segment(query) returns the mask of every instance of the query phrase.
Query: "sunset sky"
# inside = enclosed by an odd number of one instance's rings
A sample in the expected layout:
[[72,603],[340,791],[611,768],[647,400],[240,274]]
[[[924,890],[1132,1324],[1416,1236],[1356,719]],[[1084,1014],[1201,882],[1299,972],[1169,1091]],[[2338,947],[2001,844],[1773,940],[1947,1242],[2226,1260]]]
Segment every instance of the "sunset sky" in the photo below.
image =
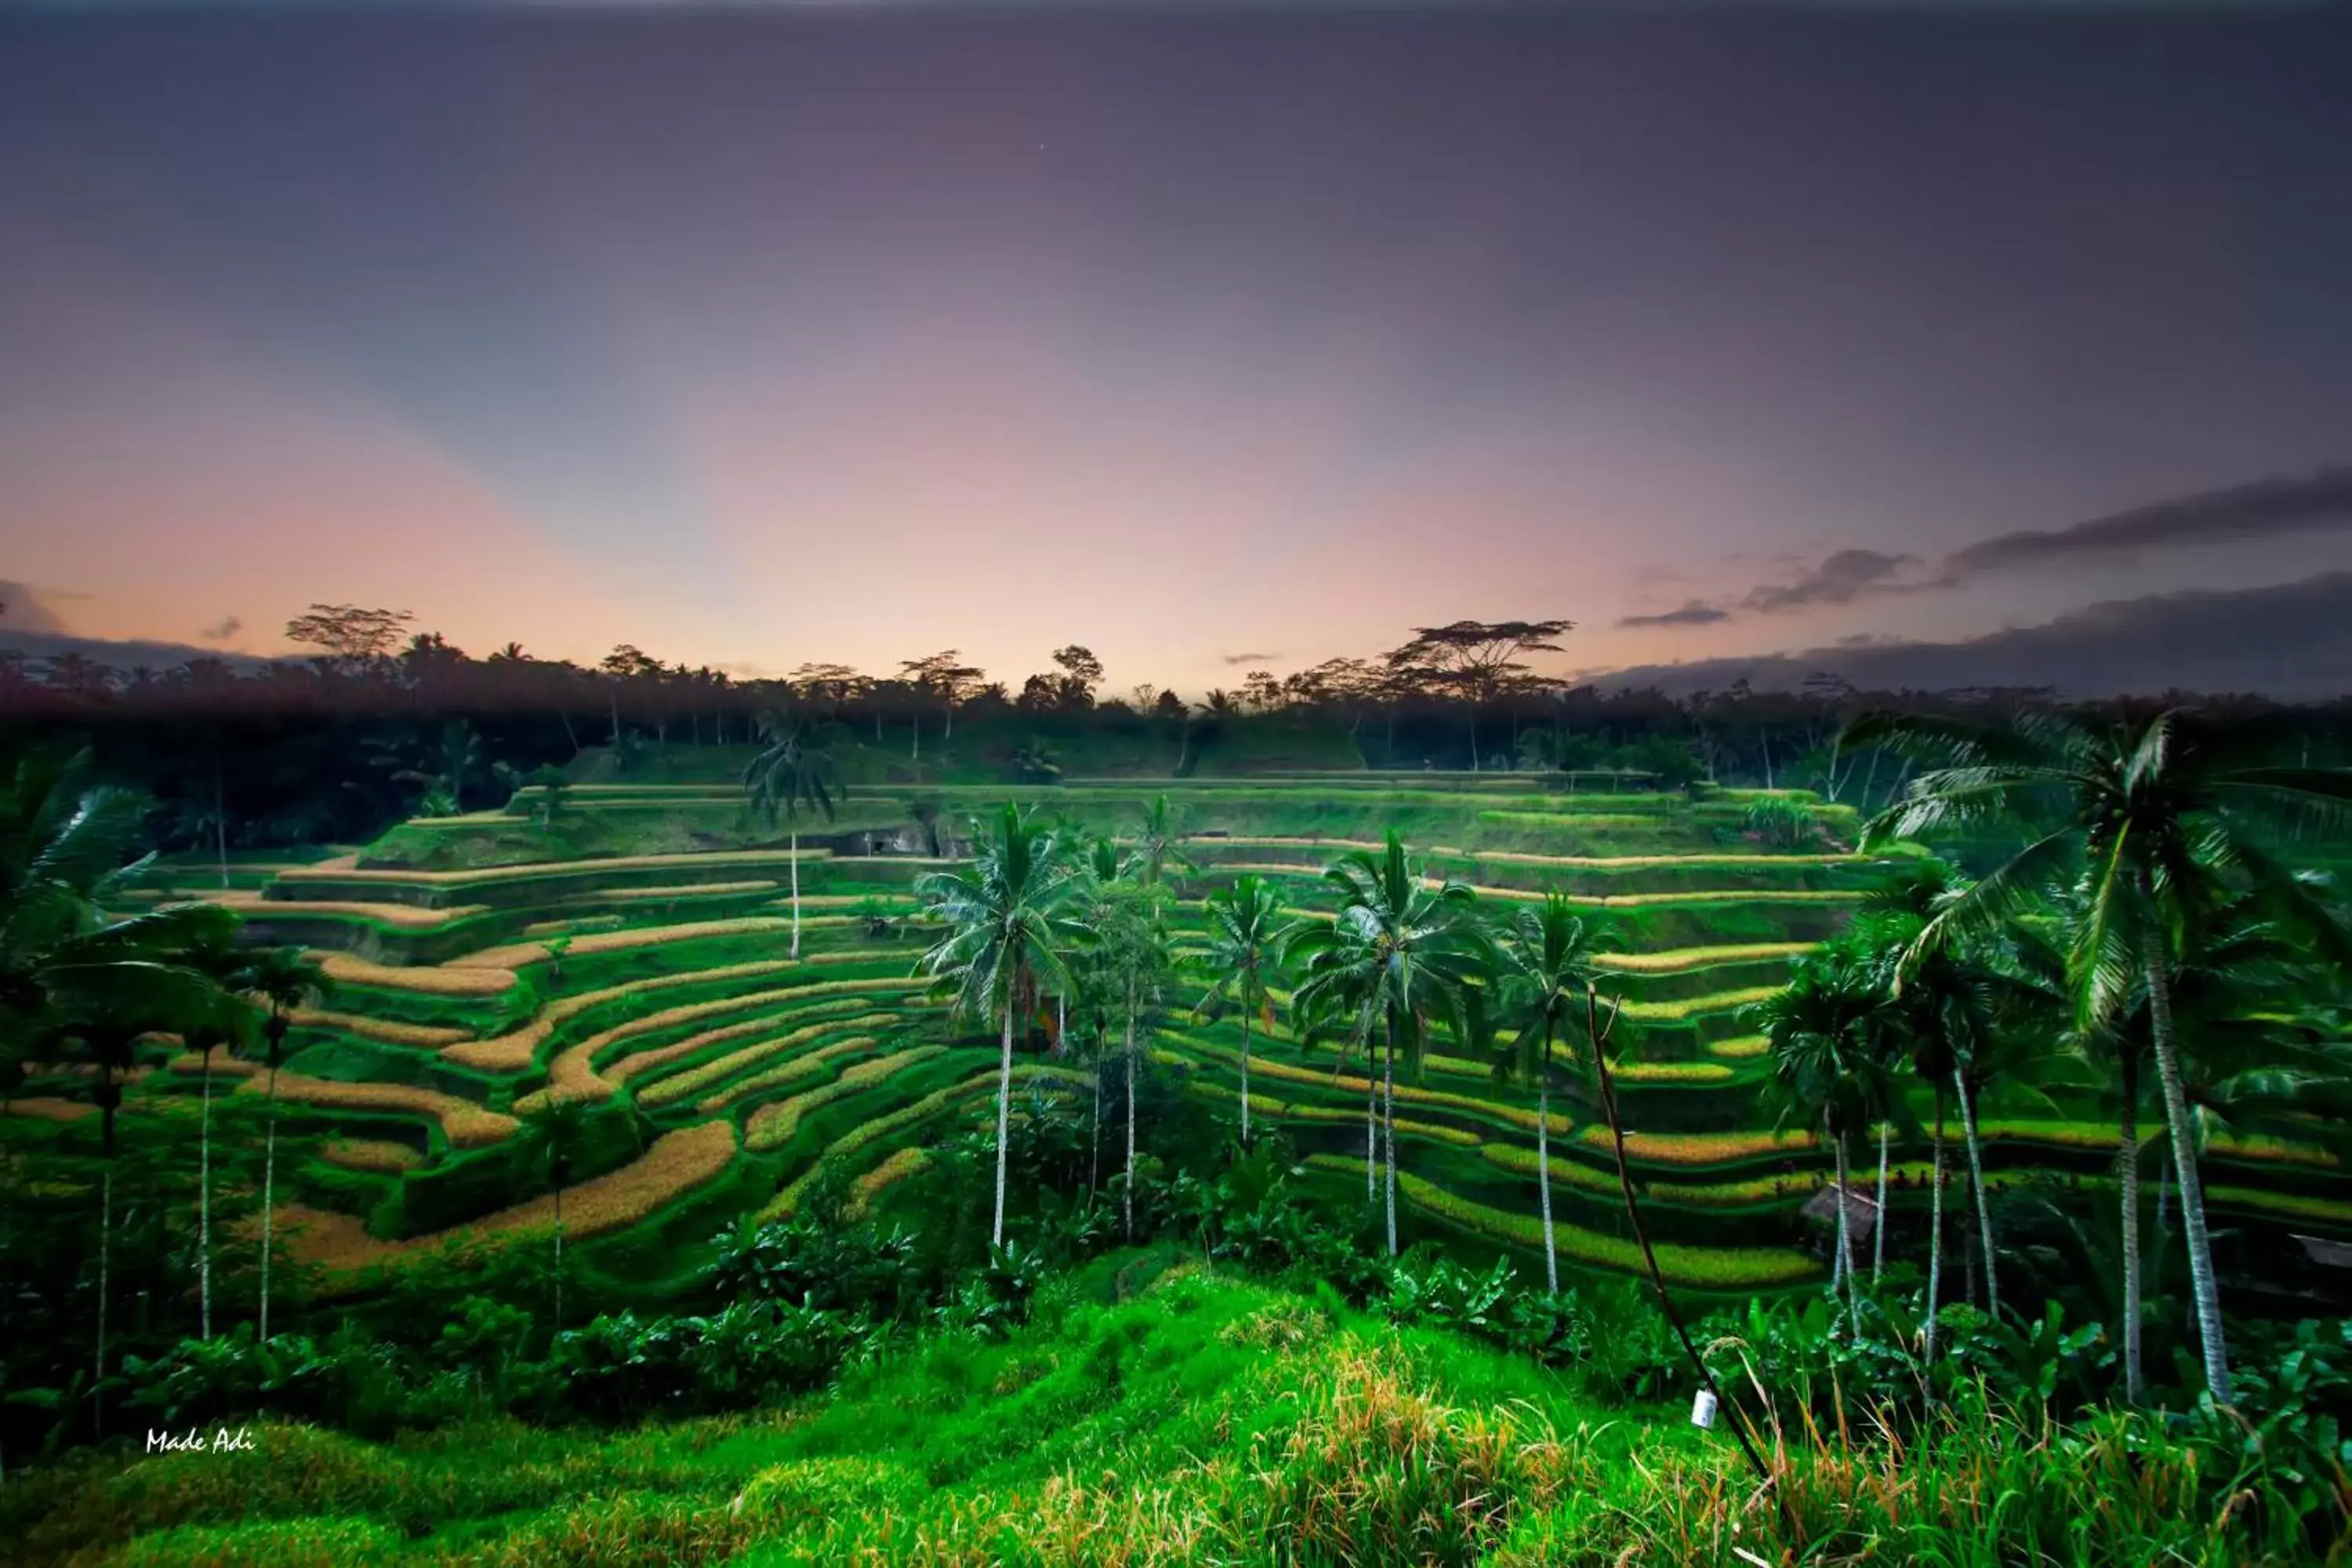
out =
[[1416,623],[1564,615],[1580,623],[1558,667],[1591,669],[1884,637],[1964,637],[2141,594],[2262,587],[2352,567],[2352,507],[2040,552],[1970,545],[2352,460],[2352,33],[2325,17],[1689,18],[652,15],[545,15],[0,18],[0,579],[18,585],[10,623],[270,654],[285,620],[316,599],[402,607],[477,654],[507,641],[586,661],[627,640],[665,659],[768,674],[818,658],[877,668],[950,645],[1015,686],[1063,641],[1089,644],[1112,680],[1199,688],[1397,644]]

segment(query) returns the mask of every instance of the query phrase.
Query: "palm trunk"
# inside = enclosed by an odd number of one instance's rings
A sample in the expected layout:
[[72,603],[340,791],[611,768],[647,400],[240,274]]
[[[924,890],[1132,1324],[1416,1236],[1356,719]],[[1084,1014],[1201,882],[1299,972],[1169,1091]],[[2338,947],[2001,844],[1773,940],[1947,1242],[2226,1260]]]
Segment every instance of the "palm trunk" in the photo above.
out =
[[1378,1144],[1377,1129],[1378,1079],[1368,1028],[1363,1041],[1367,1086],[1365,1182],[1367,1206],[1377,1202]]
[[2169,1138],[2163,1139],[2167,1148],[2158,1154],[2159,1184],[2155,1219],[2155,1256],[2160,1259],[2168,1238],[2171,1170],[2168,1159]]
[[1003,1246],[1007,1173],[1007,1143],[1009,1129],[1009,1106],[1013,1056],[1014,1005],[1013,993],[1019,989],[1017,984],[1008,988],[1003,1026],[1000,1078],[997,1110],[995,1191],[991,1246]]
[[563,1317],[562,1306],[563,1282],[562,1251],[564,1233],[562,1211],[563,1188],[560,1183],[554,1189],[554,1318],[556,1330],[561,1332]]
[[2120,1057],[2122,1103],[2119,1119],[2117,1167],[2121,1226],[2121,1267],[2123,1277],[2123,1327],[2126,1393],[2127,1403],[2137,1404],[2140,1395],[2142,1351],[2138,1212],[2139,1172],[2137,1121],[2137,1067],[2136,1053],[2126,1046]]
[[98,1305],[96,1326],[95,1376],[91,1393],[94,1433],[102,1431],[101,1390],[105,1376],[107,1340],[108,1299],[110,1291],[112,1162],[110,1110],[110,1129],[106,1140],[109,1149],[103,1170]]
[[1832,1131],[1835,1156],[1837,1188],[1836,1194],[1838,1271],[1843,1281],[1851,1326],[1857,1339],[1860,1333],[1858,1294],[1853,1263],[1848,1207],[1850,1186],[1848,1152],[1841,1127]]
[[[1664,1282],[1638,1210],[1624,1147],[1624,1137],[1603,1042],[1614,1029],[1617,1014],[1614,1010],[1606,1031],[1597,1024],[1597,993],[1587,984],[1588,1033],[1605,1115],[1612,1135],[1613,1154],[1628,1222],[1664,1311],[1699,1381],[1721,1405],[1727,1404],[1713,1374],[1693,1343]],[[1764,1487],[1772,1488],[1774,1477],[1755,1447],[1741,1414],[1734,1408],[1728,1424],[1749,1466]]]
[[912,742],[910,757],[913,762],[919,763],[919,711],[911,718]]
[[1975,1202],[1988,1316],[1998,1322],[1999,1310],[1995,1238],[1982,1165],[1980,1139],[1978,1131],[1973,1100],[1962,1071],[1957,1065],[1954,1070]]
[[944,716],[943,741],[952,739],[952,719],[953,708],[951,700],[944,709]]
[[1394,1258],[1399,1252],[1396,1220],[1396,1173],[1393,1108],[1395,1042],[1392,1016],[1387,1021],[1383,1071],[1382,1111],[1385,1177],[1384,1196],[1387,1250],[1390,1257]]
[[200,1337],[208,1341],[212,1336],[210,1275],[209,1177],[210,1087],[209,1061],[212,1048],[208,1047],[203,1051],[202,1095],[200,1126],[199,1227]]
[[1943,1237],[1942,1218],[1945,1180],[1944,1152],[1945,1105],[1941,1086],[1936,1088],[1936,1112],[1931,1151],[1931,1219],[1930,1249],[1926,1310],[1925,1359],[1932,1363],[1937,1346]]
[[274,1058],[270,1068],[267,1098],[268,1126],[266,1131],[265,1181],[262,1225],[258,1339],[265,1343],[268,1342],[269,1282],[273,1245],[275,1145],[277,1127],[275,1105],[278,1068]]
[[226,853],[225,791],[222,768],[216,742],[215,762],[215,833],[220,886],[226,891],[230,884]]
[[1538,1075],[1538,1136],[1539,1203],[1543,1232],[1548,1293],[1557,1296],[1559,1286],[1552,1201],[1549,1173],[1548,1132],[1549,1118],[1549,1070],[1551,1043],[1551,1020],[1547,1016],[1542,1064]]
[[1875,1197],[1876,1205],[1874,1222],[1874,1249],[1873,1289],[1874,1293],[1879,1288],[1883,1272],[1886,1223],[1886,1199],[1890,1125],[1882,1120],[1880,1126],[1878,1171]]
[[1130,977],[1129,987],[1125,1045],[1126,1145],[1126,1162],[1123,1184],[1124,1228],[1127,1240],[1131,1244],[1134,1237],[1133,1188],[1135,1176],[1136,1144],[1135,1127],[1135,1084],[1137,1063],[1135,1046],[1136,991],[1134,980]]
[[2208,1388],[2217,1405],[2232,1404],[2224,1331],[2188,1108],[2172,1033],[2168,983],[2161,957],[2151,957],[2147,966],[2153,1046],[2179,1186],[2180,1206]]
[[1245,1152],[1250,1143],[1250,1114],[1248,1079],[1251,1045],[1251,1020],[1248,1008],[1245,1005],[1243,1010],[1243,1041],[1241,1060],[1240,1110],[1241,1142]]
[[1959,1092],[1959,1134],[1969,1147],[1969,1182],[1976,1190],[1976,1234],[1979,1250],[1985,1256],[1985,1317],[2001,1322],[2001,1285],[1992,1259],[1992,1194],[1985,1191],[1985,1145],[1976,1133],[1976,1100],[1969,1091],[1969,1081],[1958,1068],[1952,1068],[1952,1084]]
[[797,854],[797,835],[796,826],[790,832],[789,847],[791,865],[791,889],[793,908],[793,921],[790,957],[795,961],[800,957],[801,911]]
[[1100,1078],[1101,1058],[1100,1043],[1098,1038],[1095,1068],[1092,1075],[1094,1105],[1091,1138],[1088,1188],[1090,1196],[1098,1189],[1099,1141],[1101,1109],[1101,1088]]

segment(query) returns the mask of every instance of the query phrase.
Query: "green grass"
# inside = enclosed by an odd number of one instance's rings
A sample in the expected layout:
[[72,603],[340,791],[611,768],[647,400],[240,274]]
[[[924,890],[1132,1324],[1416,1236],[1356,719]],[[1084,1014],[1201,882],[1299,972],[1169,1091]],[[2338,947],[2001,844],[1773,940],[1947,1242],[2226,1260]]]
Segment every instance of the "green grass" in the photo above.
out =
[[[1360,1311],[1133,1255],[1115,1255],[1041,1302],[1036,1321],[1000,1342],[937,1333],[908,1343],[795,1408],[607,1432],[477,1421],[378,1444],[275,1422],[254,1426],[250,1451],[139,1457],[129,1445],[12,1480],[0,1500],[0,1532],[24,1563],[174,1568],[256,1563],[344,1568],[702,1568],[876,1564],[1281,1568],[1524,1568],[1643,1563],[1711,1568],[1826,1561],[1863,1568],[2280,1563],[2220,1526],[2181,1450],[2144,1425],[2032,1434],[1992,1416],[1952,1416],[1890,1459],[1865,1438],[1791,1426],[1773,1450],[1777,1499],[1759,1495],[1723,1435],[1696,1432],[1675,1409],[1597,1406],[1571,1379],[1436,1329],[1394,1329]],[[1163,1270],[1140,1295],[1107,1300],[1108,1283],[1150,1264]]]

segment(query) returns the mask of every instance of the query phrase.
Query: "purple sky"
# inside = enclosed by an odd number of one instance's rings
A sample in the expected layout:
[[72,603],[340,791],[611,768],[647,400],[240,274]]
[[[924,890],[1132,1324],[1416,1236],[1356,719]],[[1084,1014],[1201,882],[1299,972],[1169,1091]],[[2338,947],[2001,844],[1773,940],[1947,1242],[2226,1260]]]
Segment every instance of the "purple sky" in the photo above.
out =
[[[1968,637],[2137,594],[2275,584],[2352,566],[2344,524],[2053,557],[1905,594],[1967,545],[2352,458],[2352,31],[2323,16],[1639,18],[817,16],[509,15],[0,19],[0,574],[73,633],[156,637],[275,652],[283,621],[315,599],[405,606],[462,645],[592,658],[626,639],[667,659],[773,672],[814,658],[880,668],[949,645],[1014,684],[1065,640],[1092,645],[1117,683],[1226,683],[1246,652],[1279,672],[1460,616],[1570,616],[1580,623],[1560,668],[1592,668],[1811,647],[1853,636]],[[1874,591],[1774,595],[1843,550]],[[1692,604],[1680,624],[1621,626]]]

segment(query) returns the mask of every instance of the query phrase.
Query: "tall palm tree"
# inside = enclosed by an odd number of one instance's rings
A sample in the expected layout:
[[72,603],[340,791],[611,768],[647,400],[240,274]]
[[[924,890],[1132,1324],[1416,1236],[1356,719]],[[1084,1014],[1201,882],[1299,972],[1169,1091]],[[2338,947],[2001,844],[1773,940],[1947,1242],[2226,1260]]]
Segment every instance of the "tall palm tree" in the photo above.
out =
[[1379,1005],[1379,973],[1360,950],[1325,937],[1326,922],[1302,921],[1285,931],[1282,955],[1285,967],[1295,967],[1301,975],[1292,999],[1293,1029],[1302,1050],[1311,1050],[1324,1040],[1336,1039],[1340,1044],[1333,1072],[1342,1074],[1350,1061],[1361,1057],[1365,1076],[1365,1203],[1375,1205],[1379,1193],[1379,1070],[1371,1038]]
[[1017,1007],[1040,976],[1061,987],[1069,984],[1069,971],[1061,954],[1084,940],[1087,933],[1068,908],[1076,887],[1064,841],[1009,801],[1001,813],[993,835],[977,831],[974,858],[967,868],[929,873],[917,885],[929,916],[947,929],[919,963],[966,1017],[1002,1016],[1002,1048],[996,1138],[996,1177],[992,1243],[1003,1244],[1013,1033]]
[[1252,1024],[1262,1016],[1272,1020],[1267,982],[1281,973],[1283,930],[1280,900],[1275,889],[1255,873],[1245,873],[1228,887],[1211,894],[1203,904],[1210,942],[1206,963],[1215,978],[1195,1010],[1196,1016],[1229,1001],[1241,1014],[1243,1034],[1240,1091],[1240,1135],[1244,1150],[1250,1145],[1249,1075]]
[[185,960],[222,988],[203,1013],[190,1018],[183,1031],[184,1043],[200,1057],[201,1091],[198,1215],[200,1337],[212,1338],[211,1289],[210,1163],[212,1119],[212,1052],[244,1042],[253,1031],[253,1008],[235,994],[234,984],[241,972],[241,961],[233,948],[194,950]]
[[1140,1037],[1145,1019],[1159,1006],[1172,976],[1165,889],[1129,882],[1114,883],[1095,917],[1088,939],[1097,951],[1123,1028],[1123,1073],[1126,1101],[1125,1163],[1122,1188],[1123,1229],[1129,1241],[1133,1241],[1137,1143],[1137,1084],[1145,1060]]
[[1835,943],[1799,960],[1785,989],[1752,1005],[1749,1016],[1768,1037],[1775,1090],[1784,1107],[1818,1118],[1835,1163],[1836,1253],[1832,1287],[1845,1289],[1849,1318],[1856,1333],[1861,1329],[1851,1240],[1849,1143],[1885,1100],[1874,1015],[1877,997],[1875,977],[1865,955],[1846,943]]
[[102,1172],[96,1349],[97,1382],[104,1382],[111,1238],[111,1192],[122,1075],[134,1064],[136,1040],[151,1032],[184,1029],[217,1009],[220,991],[212,978],[185,961],[193,952],[219,952],[234,942],[235,913],[215,905],[176,905],[121,920],[108,920],[102,910],[148,869],[152,856],[131,857],[150,802],[134,792],[95,783],[90,753],[33,749],[17,756],[0,776],[0,1026],[20,1047],[77,1051],[96,1071],[93,1100],[101,1112]]
[[[1882,1022],[1891,1047],[1930,1089],[1934,1103],[1930,1247],[1925,1352],[1932,1359],[1938,1336],[1948,1110],[1959,1110],[1989,1310],[1999,1314],[1997,1244],[1975,1110],[1987,1086],[2005,1079],[2020,1092],[2033,1093],[2035,1081],[2049,1075],[2065,1041],[2053,1037],[2048,1020],[2061,1013],[2033,978],[2029,948],[2015,939],[1996,952],[1982,942],[1949,938],[1929,949],[1919,947],[1919,936],[1938,910],[1968,885],[1965,879],[1941,862],[1922,863],[1867,892],[1852,937],[1856,946],[1871,954]],[[1891,1108],[1908,1116],[1899,1096]],[[2031,934],[2013,928],[2012,939]]]
[[587,1103],[575,1097],[551,1096],[522,1116],[513,1156],[533,1179],[545,1181],[553,1194],[554,1325],[560,1332],[563,1319],[563,1194],[571,1182],[573,1166],[586,1140]]
[[1592,945],[1584,922],[1572,913],[1565,896],[1555,891],[1547,895],[1542,906],[1519,909],[1497,951],[1496,975],[1505,1019],[1517,1031],[1507,1053],[1497,1057],[1498,1071],[1531,1079],[1538,1096],[1537,1127],[1538,1190],[1544,1240],[1547,1289],[1556,1294],[1559,1290],[1549,1166],[1549,1091],[1551,1084],[1553,1041],[1561,1023],[1583,997],[1595,974]]
[[1308,928],[1293,940],[1290,950],[1307,958],[1308,976],[1302,987],[1359,1003],[1360,1016],[1379,1018],[1383,1029],[1381,1087],[1386,1240],[1391,1256],[1398,1250],[1395,1212],[1394,1086],[1398,1054],[1417,1072],[1430,1018],[1443,1016],[1459,1039],[1469,1037],[1465,989],[1486,961],[1489,947],[1478,920],[1475,892],[1468,885],[1450,880],[1432,889],[1391,829],[1381,855],[1352,850],[1325,870],[1325,881],[1338,895],[1339,907],[1331,923]]
[[[1082,1036],[1092,1044],[1089,1069],[1093,1102],[1088,1187],[1090,1194],[1098,1185],[1103,1068],[1110,1054],[1110,1039],[1122,992],[1107,947],[1091,940],[1091,933],[1105,925],[1123,887],[1129,886],[1133,859],[1108,836],[1089,839],[1074,820],[1059,822],[1055,830],[1063,842],[1086,846],[1074,880],[1070,911],[1081,938],[1064,956],[1072,982],[1060,994],[1075,990],[1078,1000]],[[1057,1000],[1057,1017],[1066,1032],[1066,1005]]]
[[2181,1211],[2208,1391],[2220,1405],[2231,1399],[2226,1341],[2172,1012],[2172,988],[2204,910],[2236,885],[2276,918],[2340,959],[2352,943],[2318,896],[2275,858],[2277,847],[2308,831],[2352,822],[2352,773],[2278,763],[2284,736],[2254,725],[2219,726],[2168,710],[2138,724],[2096,732],[2058,716],[2029,713],[1992,725],[1924,716],[1872,715],[1855,722],[1843,743],[1883,746],[1922,767],[1899,799],[1865,826],[1864,847],[1988,821],[2023,822],[2033,837],[2000,867],[1949,900],[1928,923],[1916,944],[1924,952],[1952,933],[2004,926],[2032,908],[2041,889],[2074,865],[2083,868],[2084,913],[2071,943],[2068,968],[2080,1027],[2104,1024],[2127,1006],[2136,988],[2146,990],[2150,1046],[2179,1181]]
[[294,947],[269,947],[248,951],[235,985],[267,1008],[261,1027],[268,1069],[266,1103],[267,1114],[257,1336],[264,1343],[269,1340],[270,1278],[274,1247],[274,1177],[278,1129],[278,1080],[293,1010],[325,1000],[333,984],[319,963]]
[[1147,805],[1136,842],[1139,879],[1144,887],[1158,886],[1171,868],[1189,873],[1198,868],[1182,848],[1184,837],[1176,812],[1163,794]]
[[790,957],[798,960],[801,942],[801,907],[797,852],[797,814],[803,804],[833,820],[836,795],[846,795],[837,787],[833,759],[817,745],[814,726],[773,710],[759,715],[758,732],[761,749],[747,767],[742,778],[752,806],[772,827],[780,809],[792,825],[790,837],[793,921]]

